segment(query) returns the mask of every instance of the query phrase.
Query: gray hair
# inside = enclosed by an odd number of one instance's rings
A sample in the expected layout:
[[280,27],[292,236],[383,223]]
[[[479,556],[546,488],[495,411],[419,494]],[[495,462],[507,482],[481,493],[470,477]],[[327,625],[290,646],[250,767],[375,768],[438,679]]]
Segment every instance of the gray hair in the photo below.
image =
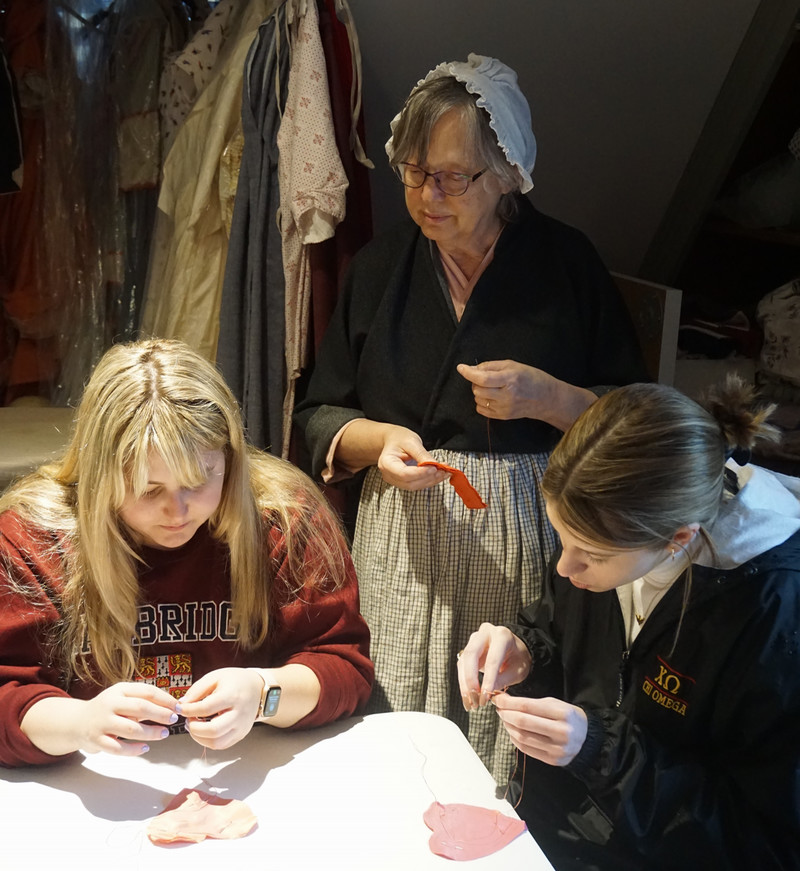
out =
[[510,192],[501,196],[497,212],[502,221],[512,222],[518,215],[517,197],[521,186],[521,179],[515,167],[508,162],[490,125],[490,115],[476,104],[477,95],[470,94],[463,83],[449,75],[427,81],[417,87],[407,99],[393,132],[393,154],[390,163],[393,167],[405,162],[413,163],[423,161],[426,156],[434,126],[450,111],[458,111],[466,127],[465,152],[478,161],[507,186],[511,188]]

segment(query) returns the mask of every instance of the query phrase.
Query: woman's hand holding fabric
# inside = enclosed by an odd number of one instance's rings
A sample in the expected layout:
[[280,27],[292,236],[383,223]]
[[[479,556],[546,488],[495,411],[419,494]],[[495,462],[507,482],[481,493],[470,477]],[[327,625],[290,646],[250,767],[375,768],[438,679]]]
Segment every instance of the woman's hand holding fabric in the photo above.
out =
[[487,361],[476,365],[458,364],[457,371],[471,383],[477,411],[481,416],[501,420],[525,418],[542,420],[562,430],[566,430],[574,421],[596,398],[592,392],[560,380],[540,369],[511,360]]
[[344,430],[336,450],[336,459],[353,472],[371,465],[377,465],[386,483],[407,490],[422,490],[433,486],[449,478],[447,473],[433,467],[418,467],[419,462],[436,460],[425,448],[419,435],[407,427],[365,419],[356,419]]
[[465,648],[460,652],[457,665],[459,684],[465,711],[474,710],[485,705],[506,687],[520,682],[526,678],[531,669],[531,657],[524,643],[506,627],[483,623],[471,636]]
[[386,483],[402,489],[413,491],[427,489],[449,478],[447,473],[434,467],[419,467],[416,463],[436,460],[424,447],[419,435],[404,427],[391,426],[387,428],[382,449],[377,464]]
[[493,703],[514,745],[525,754],[551,765],[564,766],[570,763],[581,750],[587,735],[587,720],[585,712],[581,708],[555,698],[532,698],[516,697],[503,693],[493,698]]
[[210,672],[195,682],[180,701],[180,711],[186,718],[186,729],[195,741],[204,746],[215,749],[223,749],[234,745],[249,733],[254,723],[264,686],[279,686],[282,691],[277,711],[265,721],[277,728],[290,727],[315,709],[320,699],[321,687],[316,673],[307,665],[297,662],[290,662],[277,668],[222,668]]
[[252,728],[258,710],[263,681],[255,669],[229,667],[213,670],[194,683],[180,701],[181,712],[186,718],[186,730],[198,744],[213,749],[224,749],[235,744],[246,736]]
[[30,708],[22,720],[21,727],[31,742],[44,752],[53,755],[63,755],[79,750],[89,753],[106,752],[116,755],[137,756],[147,751],[149,742],[160,740],[168,736],[168,731],[165,727],[177,721],[176,700],[166,692],[151,685],[138,682],[123,682],[112,685],[90,700],[80,700],[61,696],[42,699]]

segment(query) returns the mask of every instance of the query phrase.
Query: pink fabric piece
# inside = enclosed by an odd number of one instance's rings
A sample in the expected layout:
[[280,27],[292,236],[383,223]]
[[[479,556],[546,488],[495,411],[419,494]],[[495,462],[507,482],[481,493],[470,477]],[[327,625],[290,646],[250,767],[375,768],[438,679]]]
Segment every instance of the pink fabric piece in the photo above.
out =
[[197,790],[183,789],[171,800],[163,812],[153,819],[148,826],[147,835],[154,844],[161,845],[184,842],[197,843],[207,838],[224,839],[240,838],[250,833],[257,824],[257,819],[247,805],[240,800],[223,798]]
[[470,860],[487,856],[503,848],[526,830],[526,824],[521,820],[509,817],[495,810],[463,804],[444,804],[433,802],[422,817],[433,833],[429,842],[432,853],[457,861]]

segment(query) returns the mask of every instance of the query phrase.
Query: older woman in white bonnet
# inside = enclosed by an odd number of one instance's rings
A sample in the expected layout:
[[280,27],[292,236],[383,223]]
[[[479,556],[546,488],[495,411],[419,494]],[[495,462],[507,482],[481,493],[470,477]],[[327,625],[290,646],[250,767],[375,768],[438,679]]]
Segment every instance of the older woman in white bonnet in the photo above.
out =
[[[479,622],[513,620],[521,606],[539,597],[542,576],[556,542],[538,488],[549,453],[562,432],[608,386],[646,379],[631,323],[609,275],[590,242],[580,232],[538,212],[524,194],[531,189],[536,149],[528,105],[513,70],[495,59],[471,54],[466,62],[440,64],[416,85],[394,122],[386,151],[403,187],[410,219],[368,244],[353,261],[297,419],[305,431],[315,475],[330,483],[363,473],[353,548],[364,614],[370,626],[377,681],[370,710],[424,710],[456,721],[500,784],[507,780],[512,749],[491,710],[464,711],[455,672],[456,655]],[[469,508],[449,484],[450,472],[421,463],[434,461],[463,472],[487,507]]]

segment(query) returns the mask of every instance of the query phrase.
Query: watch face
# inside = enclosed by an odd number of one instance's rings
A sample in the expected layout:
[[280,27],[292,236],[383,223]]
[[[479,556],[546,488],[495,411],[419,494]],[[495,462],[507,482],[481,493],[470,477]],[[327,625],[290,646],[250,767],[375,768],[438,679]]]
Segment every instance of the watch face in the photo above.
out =
[[281,688],[273,686],[269,688],[265,702],[262,716],[266,718],[274,716],[278,709],[281,693]]

